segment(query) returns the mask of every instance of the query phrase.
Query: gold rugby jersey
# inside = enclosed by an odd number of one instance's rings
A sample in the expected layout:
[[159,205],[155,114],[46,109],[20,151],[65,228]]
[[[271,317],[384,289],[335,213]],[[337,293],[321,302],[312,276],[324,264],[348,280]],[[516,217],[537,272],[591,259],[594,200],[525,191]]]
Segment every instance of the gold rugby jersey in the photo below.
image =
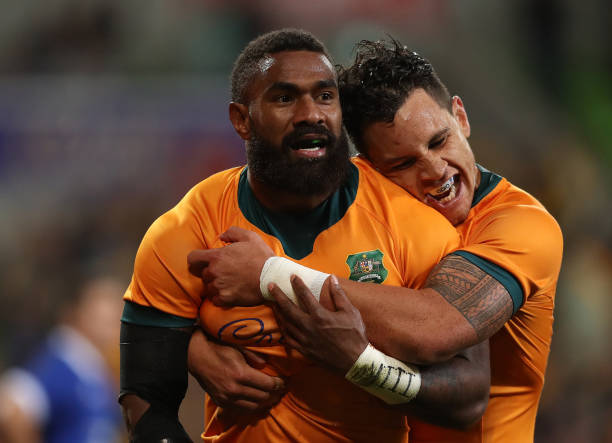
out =
[[506,287],[514,303],[514,314],[501,330],[490,338],[491,377],[490,400],[482,420],[467,432],[452,431],[410,419],[411,442],[477,442],[514,443],[533,442],[537,410],[543,386],[553,329],[553,312],[556,287],[561,264],[563,242],[560,228],[555,220],[534,197],[510,183],[506,179],[479,166],[482,180],[475,194],[471,209],[466,220],[457,228],[462,237],[462,247],[455,252],[490,274]]
[[226,442],[310,442],[367,441],[408,442],[408,429],[405,416],[347,381],[342,376],[312,364],[295,352],[287,352],[271,310],[267,306],[219,308],[203,297],[203,283],[187,271],[187,254],[194,249],[222,247],[218,236],[233,225],[257,232],[278,255],[290,258],[306,266],[356,280],[416,288],[422,285],[434,265],[459,245],[459,234],[439,213],[410,197],[399,187],[387,180],[361,159],[354,159],[348,179],[329,199],[310,213],[294,216],[269,212],[255,199],[248,184],[246,168],[235,168],[213,175],[194,187],[175,207],[155,221],[146,234],[137,253],[133,277],[125,296],[126,304],[122,320],[138,324],[164,326],[182,326],[193,323],[198,316],[207,333],[229,343],[238,344],[269,355],[269,373],[280,373],[287,378],[288,392],[267,416],[253,423],[245,424],[225,420],[208,398],[206,412],[206,429],[202,436],[205,441]]

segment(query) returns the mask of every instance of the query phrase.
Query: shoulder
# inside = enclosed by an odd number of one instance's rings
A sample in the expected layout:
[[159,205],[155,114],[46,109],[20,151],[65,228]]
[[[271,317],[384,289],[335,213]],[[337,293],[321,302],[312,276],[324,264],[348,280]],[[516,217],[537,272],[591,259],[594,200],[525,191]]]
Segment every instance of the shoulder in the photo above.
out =
[[224,208],[236,203],[236,191],[240,174],[245,167],[237,167],[217,173],[200,182],[187,192],[177,205],[157,218],[146,233],[143,243],[150,243],[154,244],[168,240],[173,242],[178,241],[186,235],[188,239],[194,236],[188,233],[197,233],[202,225],[211,225],[213,220],[222,214]]
[[187,256],[192,250],[210,248],[222,229],[224,217],[237,205],[235,193],[242,168],[234,168],[213,175],[193,187],[176,206],[159,217],[148,229],[138,249],[131,283],[126,293],[125,299],[146,307],[152,307],[167,313],[191,319],[197,315],[197,308],[201,302],[202,285],[200,280],[189,275],[187,264]]
[[475,225],[471,228],[475,234],[482,236],[498,236],[506,241],[519,243],[525,246],[561,248],[563,241],[560,227],[555,219],[538,200],[525,191],[504,180],[499,186],[499,190],[488,199],[473,208],[467,222]]
[[174,215],[180,215],[184,213],[190,213],[197,216],[204,212],[210,212],[217,208],[222,207],[225,202],[235,200],[236,196],[236,192],[241,173],[244,171],[245,167],[236,167],[212,175],[202,181],[189,190],[173,210]]
[[416,199],[405,190],[380,174],[365,160],[358,158],[353,160],[358,167],[360,174],[359,187],[356,202],[365,215],[379,219],[387,231],[387,235],[393,238],[398,254],[398,259],[411,270],[411,274],[422,276],[426,276],[430,269],[446,255],[459,246],[459,236],[456,230],[447,219],[435,210]]
[[526,298],[539,291],[550,290],[555,287],[561,264],[563,249],[563,240],[561,230],[557,222],[541,203],[528,193],[504,180],[499,184],[497,189],[473,208],[466,222],[458,227],[463,237],[462,249],[474,254],[502,268],[519,281]]
[[392,227],[404,232],[408,229],[424,235],[437,233],[438,236],[448,235],[456,238],[456,231],[446,218],[435,210],[414,198],[411,194],[376,171],[369,162],[360,157],[355,157],[353,161],[359,170],[360,175],[357,202],[362,205],[383,216]]

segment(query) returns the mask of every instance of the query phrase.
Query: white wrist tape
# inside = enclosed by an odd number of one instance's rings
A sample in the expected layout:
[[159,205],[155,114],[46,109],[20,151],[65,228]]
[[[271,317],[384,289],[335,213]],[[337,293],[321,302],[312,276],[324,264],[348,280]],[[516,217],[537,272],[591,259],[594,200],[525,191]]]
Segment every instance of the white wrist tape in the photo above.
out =
[[366,391],[381,399],[388,404],[395,404],[408,403],[418,394],[421,384],[421,378],[419,370],[414,366],[406,364],[392,357],[386,355],[369,344],[345,376],[346,379],[359,386]]
[[318,302],[322,287],[325,281],[330,275],[301,265],[282,257],[275,256],[270,258],[265,262],[260,275],[260,289],[264,299],[274,301],[274,299],[268,290],[268,285],[273,282],[282,290],[293,303],[298,304],[296,296],[291,285],[290,278],[293,274],[299,276],[312,293]]

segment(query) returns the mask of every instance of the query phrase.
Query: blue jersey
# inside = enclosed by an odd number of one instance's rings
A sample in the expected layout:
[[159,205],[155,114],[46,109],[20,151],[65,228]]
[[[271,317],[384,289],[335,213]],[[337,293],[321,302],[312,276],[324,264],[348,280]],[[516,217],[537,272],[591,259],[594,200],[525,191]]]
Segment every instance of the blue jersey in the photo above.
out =
[[72,329],[62,327],[53,332],[36,355],[24,368],[19,379],[25,382],[20,392],[38,392],[38,395],[24,401],[37,402],[29,408],[35,411],[46,443],[109,443],[117,440],[121,418],[119,406],[116,401],[117,389],[109,373],[102,357],[92,345]]

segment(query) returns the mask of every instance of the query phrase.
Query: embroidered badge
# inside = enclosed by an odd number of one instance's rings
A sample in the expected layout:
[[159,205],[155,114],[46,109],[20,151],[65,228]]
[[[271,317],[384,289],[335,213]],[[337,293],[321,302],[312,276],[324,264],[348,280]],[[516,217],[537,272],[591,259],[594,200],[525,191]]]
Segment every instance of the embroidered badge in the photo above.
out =
[[379,249],[375,250],[357,253],[348,256],[346,262],[350,270],[350,274],[349,278],[354,281],[365,282],[381,283],[386,279],[388,272],[383,263],[383,254]]

